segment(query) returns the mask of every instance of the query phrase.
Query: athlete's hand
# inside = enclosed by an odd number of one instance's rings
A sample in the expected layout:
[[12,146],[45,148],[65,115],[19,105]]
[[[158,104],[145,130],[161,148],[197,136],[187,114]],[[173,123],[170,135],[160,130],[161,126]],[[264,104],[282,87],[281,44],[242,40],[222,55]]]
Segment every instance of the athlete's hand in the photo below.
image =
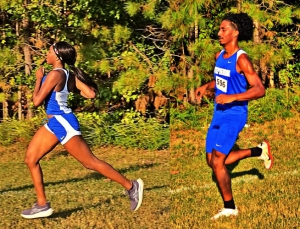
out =
[[236,95],[232,94],[232,95],[221,94],[219,95],[215,98],[216,103],[219,104],[223,104],[230,103],[236,100]]
[[45,71],[43,66],[40,66],[37,71],[36,74],[36,78],[38,79],[42,79],[44,75],[44,73]]
[[207,86],[205,85],[202,86],[197,88],[195,92],[195,97],[198,104],[201,102],[203,95],[205,92],[207,88]]

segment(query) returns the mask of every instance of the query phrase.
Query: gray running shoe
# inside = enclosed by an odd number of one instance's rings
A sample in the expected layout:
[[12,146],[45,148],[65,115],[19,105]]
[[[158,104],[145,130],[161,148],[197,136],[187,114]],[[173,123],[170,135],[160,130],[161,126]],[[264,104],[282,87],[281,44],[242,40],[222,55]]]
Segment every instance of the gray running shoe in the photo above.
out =
[[144,185],[143,181],[140,179],[136,180],[133,180],[132,183],[132,189],[127,191],[127,193],[129,197],[131,204],[131,209],[132,211],[136,211],[141,205],[143,197],[143,193]]
[[36,203],[34,204],[32,208],[22,211],[21,216],[28,219],[32,219],[37,218],[46,217],[50,216],[53,212],[53,210],[50,206],[50,202],[47,202],[44,206],[40,206]]

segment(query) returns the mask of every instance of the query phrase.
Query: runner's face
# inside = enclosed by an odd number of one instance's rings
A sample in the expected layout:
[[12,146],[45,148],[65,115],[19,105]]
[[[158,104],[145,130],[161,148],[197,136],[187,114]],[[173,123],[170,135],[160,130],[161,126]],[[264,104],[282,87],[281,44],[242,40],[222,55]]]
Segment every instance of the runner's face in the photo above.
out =
[[55,63],[55,62],[57,58],[57,57],[53,49],[53,46],[51,46],[48,52],[47,57],[47,62],[48,64],[52,64]]
[[218,33],[219,41],[219,42],[221,45],[225,45],[231,42],[235,39],[237,38],[238,34],[238,30],[234,29],[231,25],[231,22],[224,19],[220,25],[220,29]]

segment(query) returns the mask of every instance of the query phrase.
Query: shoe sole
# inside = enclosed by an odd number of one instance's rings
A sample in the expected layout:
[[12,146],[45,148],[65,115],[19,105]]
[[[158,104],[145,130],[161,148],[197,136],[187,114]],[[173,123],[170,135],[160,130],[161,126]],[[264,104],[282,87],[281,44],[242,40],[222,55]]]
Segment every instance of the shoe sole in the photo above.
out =
[[268,156],[270,161],[271,159],[271,164],[269,168],[265,168],[267,169],[268,169],[268,170],[272,168],[273,164],[273,157],[271,153],[271,150],[270,145],[268,141],[263,141],[267,144],[268,150]]
[[52,216],[53,210],[52,208],[47,209],[49,210],[44,211],[31,215],[27,215],[21,214],[21,216],[27,219],[32,219],[45,217],[49,217],[51,214]]
[[138,179],[137,181],[139,184],[139,190],[138,188],[139,196],[139,200],[137,205],[135,209],[134,210],[134,211],[138,210],[142,203],[143,198],[144,182],[143,183],[142,179]]
[[221,215],[217,217],[214,216],[210,218],[212,219],[210,220],[215,220],[221,218],[222,217],[226,217],[237,216],[239,212],[238,211],[238,210],[232,213],[233,214],[225,215]]

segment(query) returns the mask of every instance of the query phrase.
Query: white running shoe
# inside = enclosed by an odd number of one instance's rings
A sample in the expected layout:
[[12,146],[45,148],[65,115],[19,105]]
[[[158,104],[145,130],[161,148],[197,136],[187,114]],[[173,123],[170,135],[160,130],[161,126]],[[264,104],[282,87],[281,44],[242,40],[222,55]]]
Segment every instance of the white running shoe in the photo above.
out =
[[273,157],[271,153],[270,146],[270,144],[266,141],[264,141],[257,146],[258,147],[262,149],[262,153],[261,156],[258,157],[259,159],[264,160],[264,165],[266,169],[271,169],[273,165]]
[[215,220],[219,218],[224,216],[228,217],[230,216],[234,216],[238,215],[238,211],[237,207],[234,209],[224,208],[220,210],[219,211],[217,214],[212,217],[211,216],[211,220]]

